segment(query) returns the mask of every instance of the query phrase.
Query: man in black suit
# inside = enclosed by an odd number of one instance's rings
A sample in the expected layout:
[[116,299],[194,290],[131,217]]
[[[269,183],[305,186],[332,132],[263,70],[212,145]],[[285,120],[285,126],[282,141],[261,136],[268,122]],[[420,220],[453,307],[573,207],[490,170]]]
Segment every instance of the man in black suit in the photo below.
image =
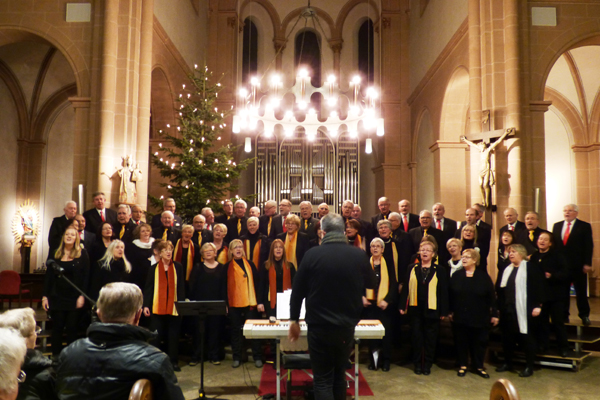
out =
[[90,232],[85,231],[86,221],[82,214],[77,214],[75,218],[78,223],[78,230],[80,238],[80,242],[83,246],[89,253],[96,239],[96,235]]
[[465,219],[467,220],[461,222],[460,229],[457,230],[455,237],[460,239],[462,228],[467,224],[475,225],[477,232],[477,243],[480,250],[480,263],[479,268],[487,270],[487,259],[490,251],[491,235],[491,226],[480,219],[479,210],[472,206],[465,211]]
[[390,200],[386,197],[381,197],[378,201],[378,206],[380,213],[372,217],[371,220],[372,233],[371,236],[374,237],[378,237],[379,233],[377,227],[377,225],[380,220],[387,220],[390,213]]
[[143,223],[142,218],[144,216],[144,212],[142,208],[138,205],[135,205],[131,206],[131,213],[132,215],[131,220],[137,225],[141,225],[139,224]]
[[225,224],[227,228],[227,234],[226,239],[229,243],[233,240],[245,235],[248,233],[247,226],[247,217],[245,216],[247,207],[247,203],[243,199],[238,199],[235,203],[233,211],[233,216],[229,218]]
[[576,297],[579,317],[582,319],[584,325],[589,326],[591,322],[589,321],[590,308],[587,296],[587,284],[588,279],[587,274],[592,271],[593,239],[592,228],[590,224],[577,218],[578,214],[578,207],[574,204],[568,204],[563,209],[564,221],[556,222],[553,227],[554,244],[565,254],[571,274],[571,278],[576,290]]
[[507,225],[502,226],[500,229],[500,238],[504,232],[508,230],[513,231],[516,237],[518,237],[521,231],[525,230],[525,223],[518,221],[518,214],[516,208],[508,208],[504,211],[504,215]]
[[61,239],[67,227],[71,224],[72,220],[76,218],[77,212],[77,206],[76,202],[72,201],[66,201],[64,208],[64,213],[62,216],[53,218],[48,237],[48,242],[50,250],[55,250],[59,247]]
[[292,205],[290,200],[284,199],[279,202],[279,214],[273,217],[272,225],[272,229],[275,231],[270,234],[273,234],[277,237],[278,235],[287,231],[287,229],[285,226],[285,220],[290,214]]
[[420,226],[412,229],[408,233],[412,240],[414,249],[419,249],[421,241],[425,235],[433,236],[436,241],[437,246],[438,260],[437,264],[441,266],[446,267],[450,258],[450,256],[446,246],[446,242],[444,233],[432,226],[432,216],[431,212],[427,210],[421,211],[419,216]]
[[120,204],[117,210],[117,223],[113,225],[113,232],[119,240],[123,241],[126,246],[133,241],[133,232],[137,226],[131,219],[131,210],[129,206],[125,204]]
[[404,199],[399,202],[398,205],[399,212],[401,216],[402,221],[401,225],[401,229],[408,233],[412,229],[420,226],[420,220],[419,216],[414,214],[410,213],[411,207],[409,200]]
[[264,235],[271,241],[275,239],[276,237],[273,221],[277,211],[277,203],[273,200],[269,200],[265,202],[263,209],[263,215],[259,217],[259,231]]
[[312,204],[308,201],[304,201],[300,203],[300,214],[301,220],[299,232],[303,233],[307,235],[310,241],[317,240],[317,231],[319,226],[318,222],[320,221],[312,216]]
[[[182,228],[183,222],[181,217],[175,214],[176,206],[176,201],[172,198],[168,198],[163,201],[163,211],[169,211],[174,215],[173,223],[173,227],[179,230]],[[152,229],[158,228],[162,227],[162,213],[154,215],[152,219],[151,224]],[[177,245],[174,242],[173,245]]]
[[[445,208],[443,204],[438,202],[433,205],[432,210],[433,218],[432,222],[432,226],[441,231],[445,234],[446,241],[455,236],[457,228],[457,223],[455,220],[445,217]],[[444,242],[444,248],[446,245]]]
[[228,199],[223,202],[223,214],[215,217],[214,219],[214,223],[219,223],[226,224],[226,223],[233,215],[233,202]]
[[372,235],[372,228],[370,222],[362,219],[362,209],[358,204],[354,204],[353,212],[352,213],[352,217],[360,222],[361,226],[361,230],[360,235],[364,237],[367,241],[368,244],[370,241],[373,237]]
[[113,225],[117,222],[117,214],[115,210],[105,208],[105,202],[106,200],[104,192],[95,192],[93,195],[93,202],[95,207],[84,212],[83,215],[86,220],[86,230],[97,235],[101,225],[105,222],[107,222]]
[[525,229],[520,229],[516,235],[516,242],[522,244],[526,249],[529,256],[538,250],[537,242],[539,235],[543,232],[549,232],[539,227],[539,214],[534,211],[527,211],[525,218]]
[[387,217],[387,219],[391,224],[391,230],[392,230],[391,234],[392,238],[397,239],[401,236],[402,233],[407,234],[404,230],[400,228],[402,218],[400,214],[395,212],[391,212]]
[[215,223],[215,219],[213,210],[209,207],[206,207],[201,210],[201,215],[204,216],[205,220],[204,229],[205,229],[212,232],[212,227],[213,227]]
[[352,215],[354,208],[354,203],[350,200],[344,200],[342,203],[342,210],[341,214],[344,220],[344,223],[347,223],[349,219],[354,219]]
[[162,226],[152,229],[152,236],[156,239],[170,240],[174,247],[181,236],[181,231],[173,227],[174,217],[172,211],[163,211],[161,214],[161,220]]
[[203,244],[208,243],[213,241],[213,235],[211,231],[205,229],[206,218],[203,215],[199,214],[193,217],[192,224],[194,228],[194,233],[191,240],[194,244],[196,255],[196,260],[200,260],[200,250]]

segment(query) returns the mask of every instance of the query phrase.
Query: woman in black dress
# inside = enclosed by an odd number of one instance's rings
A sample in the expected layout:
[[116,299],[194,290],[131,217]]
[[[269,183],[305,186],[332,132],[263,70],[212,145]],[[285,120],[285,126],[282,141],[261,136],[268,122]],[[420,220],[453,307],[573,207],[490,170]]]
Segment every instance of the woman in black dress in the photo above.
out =
[[90,297],[97,301],[100,290],[106,284],[114,282],[130,282],[130,274],[132,269],[131,265],[125,256],[125,245],[121,240],[115,239],[109,245],[104,255],[93,267],[91,273],[91,284]]
[[448,274],[443,267],[436,265],[434,261],[437,257],[435,244],[428,241],[420,243],[419,251],[420,257],[420,262],[410,265],[400,297],[399,308],[401,314],[408,314],[410,321],[412,336],[414,370],[415,374],[429,375],[433,363],[440,321],[448,315]]
[[530,256],[530,262],[538,268],[544,275],[544,301],[540,318],[540,347],[543,349],[548,348],[550,332],[550,317],[555,331],[559,353],[562,357],[566,357],[568,352],[568,346],[567,333],[565,325],[565,317],[567,310],[567,305],[564,300],[568,298],[568,294],[570,285],[568,268],[563,254],[554,249],[554,240],[553,235],[549,232],[544,231],[539,236],[537,242],[538,250]]
[[96,240],[90,253],[90,257],[91,265],[95,265],[99,259],[103,257],[109,245],[115,238],[111,224],[107,222],[102,223],[96,236]]
[[478,246],[477,237],[477,230],[475,225],[465,224],[461,230],[461,239],[463,251],[466,249],[475,249],[478,251],[480,250]]
[[62,274],[82,290],[87,293],[89,289],[90,269],[90,262],[86,250],[81,248],[77,231],[74,227],[70,227],[65,230],[58,248],[55,253],[50,255],[47,263],[49,267],[46,272],[42,300],[42,307],[49,313],[53,323],[51,339],[53,357],[57,357],[62,349],[62,339],[63,333],[66,329],[66,343],[70,344],[77,339],[78,323],[81,316],[81,310],[85,304],[85,298],[81,295],[64,280],[56,275],[51,265],[53,261],[64,270]]
[[493,283],[487,272],[476,268],[479,264],[480,258],[479,252],[473,249],[465,249],[462,255],[462,267],[452,275],[450,282],[450,316],[453,323],[453,329],[460,367],[457,376],[464,377],[467,371],[468,357],[470,352],[473,372],[484,378],[489,378],[489,374],[485,371],[484,359],[488,341],[490,324],[496,326],[498,323],[495,292]]
[[448,261],[448,266],[449,276],[452,277],[454,273],[463,268],[462,265],[462,243],[459,239],[455,238],[450,238],[447,242],[446,246],[451,257]]
[[282,240],[276,238],[271,245],[268,258],[260,272],[261,276],[260,282],[261,286],[261,293],[262,303],[267,305],[266,311],[269,316],[276,316],[276,309],[277,293],[281,293],[287,290],[291,290],[293,279],[295,275],[295,269],[292,264],[287,261],[285,250],[285,246]]
[[132,243],[128,244],[125,249],[125,256],[131,265],[130,282],[136,284],[142,291],[145,287],[146,279],[148,275],[148,271],[152,265],[150,260],[153,254],[152,248],[152,244],[155,240],[152,236],[152,227],[144,222],[134,229]]
[[[222,300],[227,301],[227,271],[226,266],[216,261],[216,246],[210,242],[204,244],[199,251],[203,261],[194,265],[189,282],[189,290],[188,299],[193,300],[203,301],[212,300]],[[223,316],[215,316],[211,315],[206,318],[205,323],[205,332],[206,342],[208,346],[208,360],[215,365],[219,365],[224,353],[221,339],[225,322]],[[194,366],[200,362],[200,345],[201,341],[199,327],[197,323],[194,332],[194,353],[189,365]]]
[[509,258],[512,263],[499,274],[496,284],[496,288],[505,359],[505,363],[496,369],[497,373],[512,370],[512,362],[516,340],[521,342],[526,358],[526,367],[518,376],[523,377],[528,377],[532,375],[535,358],[536,348],[535,334],[542,306],[543,296],[543,279],[542,274],[538,267],[527,261],[527,251],[523,245],[515,244],[509,246]]
[[511,264],[509,257],[508,248],[511,244],[515,243],[515,236],[514,231],[503,231],[498,248],[498,257],[497,261],[498,277],[506,267]]

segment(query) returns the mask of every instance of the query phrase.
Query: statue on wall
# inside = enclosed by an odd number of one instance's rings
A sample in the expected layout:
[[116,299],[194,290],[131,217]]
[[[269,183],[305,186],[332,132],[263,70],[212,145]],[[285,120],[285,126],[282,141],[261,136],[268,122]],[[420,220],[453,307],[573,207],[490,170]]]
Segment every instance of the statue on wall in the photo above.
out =
[[501,143],[506,137],[514,135],[515,132],[515,128],[507,128],[502,134],[494,143],[485,142],[483,139],[480,143],[475,143],[469,140],[463,134],[460,138],[460,140],[466,143],[472,148],[477,150],[480,154],[481,169],[479,175],[479,182],[482,198],[482,204],[487,208],[491,203],[491,189],[495,184],[495,174],[491,167],[491,153],[499,143]]
[[122,157],[122,167],[117,170],[118,175],[121,180],[120,182],[119,195],[119,203],[136,204],[137,202],[137,182],[141,182],[143,179],[142,172],[139,167],[139,163],[137,163],[135,168],[132,167],[131,162],[131,156]]

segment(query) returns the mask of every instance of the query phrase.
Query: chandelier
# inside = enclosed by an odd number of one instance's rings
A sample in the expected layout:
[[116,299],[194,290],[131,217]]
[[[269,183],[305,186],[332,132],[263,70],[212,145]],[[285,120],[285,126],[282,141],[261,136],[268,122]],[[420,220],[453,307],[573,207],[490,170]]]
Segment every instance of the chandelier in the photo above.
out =
[[[384,136],[384,123],[378,103],[379,94],[373,86],[361,91],[361,79],[358,74],[352,78],[347,91],[342,91],[338,80],[334,74],[330,74],[320,88],[312,86],[309,69],[298,66],[294,85],[289,88],[283,88],[282,74],[276,73],[271,75],[265,91],[261,91],[265,74],[260,77],[251,77],[249,87],[243,87],[239,89],[236,102],[236,112],[233,117],[232,130],[233,134],[261,134],[269,138],[278,133],[283,133],[284,137],[291,138],[296,132],[305,134],[307,140],[314,140],[319,131],[334,139],[342,132],[347,132],[351,138],[358,138],[359,132],[366,136],[365,143],[365,152],[369,155],[372,151],[372,135]],[[296,25],[301,18],[306,18],[305,27],[311,19],[316,30],[317,21],[324,38],[325,34],[319,22],[315,11],[310,6],[310,1],[308,7],[299,15]],[[251,151],[251,137],[246,135],[244,148],[247,153]],[[322,101],[312,102],[314,93],[321,97]],[[293,27],[286,40],[293,31]]]

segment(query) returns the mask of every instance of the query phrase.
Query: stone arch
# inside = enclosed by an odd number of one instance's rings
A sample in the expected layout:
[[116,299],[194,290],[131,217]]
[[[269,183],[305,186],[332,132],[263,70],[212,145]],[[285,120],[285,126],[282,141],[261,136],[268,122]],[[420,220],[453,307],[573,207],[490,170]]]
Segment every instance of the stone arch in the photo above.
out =
[[[245,19],[244,14],[245,9],[252,3],[256,3],[263,7],[270,17],[270,21],[272,26],[273,31],[276,37],[281,37],[281,22],[278,13],[274,7],[269,1],[265,0],[245,0],[240,7],[239,15],[243,18],[241,22]],[[283,33],[283,38],[285,35]]]
[[175,91],[164,69],[160,66],[155,66],[152,71],[151,76],[151,113],[153,132],[150,133],[151,139],[155,137],[154,133],[163,128],[167,124],[175,124],[175,102],[174,97]]
[[444,141],[458,141],[460,136],[466,131],[469,103],[469,71],[463,66],[459,66],[453,72],[447,84],[442,105],[440,123],[438,133],[438,139]]
[[345,23],[348,16],[353,9],[363,3],[366,3],[371,6],[375,10],[371,18],[373,22],[374,30],[378,26],[380,18],[379,19],[380,12],[377,6],[377,3],[373,0],[351,0],[346,3],[342,8],[339,13],[335,23],[335,30],[337,37],[341,38]]

